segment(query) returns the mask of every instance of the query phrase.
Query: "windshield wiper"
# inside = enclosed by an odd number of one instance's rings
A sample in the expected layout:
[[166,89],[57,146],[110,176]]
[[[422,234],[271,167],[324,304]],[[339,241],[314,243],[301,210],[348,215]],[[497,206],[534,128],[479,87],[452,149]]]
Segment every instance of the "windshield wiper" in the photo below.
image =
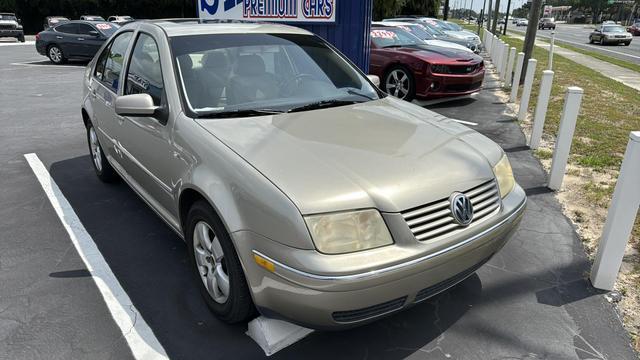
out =
[[215,111],[201,112],[197,113],[197,118],[227,118],[242,117],[261,116],[268,115],[281,114],[285,112],[281,110],[271,109],[237,109],[239,110],[223,111]]
[[339,100],[335,99],[333,100],[329,100],[321,101],[297,107],[292,108],[287,111],[287,113],[299,112],[304,111],[320,109],[354,104],[359,103],[358,101],[348,100]]
[[392,44],[394,45],[388,45],[382,47],[384,48],[399,48],[404,46],[406,45],[396,44]]
[[346,92],[351,95],[358,96],[365,98],[369,100],[377,100],[376,98],[366,94],[362,93],[359,92],[353,89],[347,89]]

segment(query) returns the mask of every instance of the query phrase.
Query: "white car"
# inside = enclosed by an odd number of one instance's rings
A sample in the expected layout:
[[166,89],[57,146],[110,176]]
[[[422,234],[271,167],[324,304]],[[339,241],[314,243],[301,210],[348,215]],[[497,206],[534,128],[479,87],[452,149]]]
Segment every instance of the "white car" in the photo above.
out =
[[519,19],[516,24],[516,26],[520,27],[521,26],[528,26],[528,20],[526,19]]
[[415,36],[419,38],[429,45],[460,50],[467,51],[473,53],[473,51],[467,47],[462,45],[450,42],[437,39],[426,31],[423,26],[417,23],[416,23],[386,21],[384,22],[373,22],[372,25],[377,26],[386,26],[397,27],[409,32]]

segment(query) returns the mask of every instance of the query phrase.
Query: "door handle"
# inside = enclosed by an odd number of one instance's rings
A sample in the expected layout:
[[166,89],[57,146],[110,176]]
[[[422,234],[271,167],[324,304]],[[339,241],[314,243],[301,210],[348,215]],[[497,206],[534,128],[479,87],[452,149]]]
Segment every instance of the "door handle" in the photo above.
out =
[[97,96],[95,88],[91,88],[89,94],[91,98],[95,99]]
[[86,38],[77,38],[77,40],[82,41],[86,40],[84,39]]
[[57,39],[63,39],[63,37],[61,36],[56,36]]

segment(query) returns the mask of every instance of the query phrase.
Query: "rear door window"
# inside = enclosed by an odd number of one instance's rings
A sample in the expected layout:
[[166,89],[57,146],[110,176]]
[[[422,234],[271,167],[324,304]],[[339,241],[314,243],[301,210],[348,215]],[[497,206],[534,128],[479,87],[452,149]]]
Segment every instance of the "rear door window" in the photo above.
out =
[[69,34],[75,34],[76,32],[76,24],[65,24],[55,27],[55,31],[58,32]]

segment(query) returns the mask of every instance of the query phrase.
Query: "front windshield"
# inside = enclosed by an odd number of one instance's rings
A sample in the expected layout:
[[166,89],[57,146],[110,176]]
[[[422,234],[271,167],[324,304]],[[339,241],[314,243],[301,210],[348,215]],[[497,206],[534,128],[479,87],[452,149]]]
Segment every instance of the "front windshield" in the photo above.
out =
[[603,32],[619,33],[627,31],[622,27],[620,26],[607,26],[603,28]]
[[0,14],[0,20],[6,20],[13,21],[17,21],[17,18],[13,15],[4,14]]
[[170,43],[177,63],[188,105],[198,116],[213,117],[217,114],[248,111],[287,112],[317,103],[360,102],[379,99],[379,93],[370,82],[350,64],[318,37],[310,35],[294,34],[218,34],[214,35],[196,35],[172,37]]
[[424,22],[420,24],[420,25],[424,27],[426,31],[427,31],[432,35],[438,37],[442,37],[446,36],[446,33],[445,33],[439,29],[436,25],[430,23]]
[[379,48],[387,48],[420,45],[425,44],[422,40],[408,32],[398,28],[387,27],[389,28],[374,28],[371,32],[371,38],[375,46]]
[[447,22],[446,25],[448,25],[449,28],[455,31],[463,31],[463,28],[458,25],[458,24]]

